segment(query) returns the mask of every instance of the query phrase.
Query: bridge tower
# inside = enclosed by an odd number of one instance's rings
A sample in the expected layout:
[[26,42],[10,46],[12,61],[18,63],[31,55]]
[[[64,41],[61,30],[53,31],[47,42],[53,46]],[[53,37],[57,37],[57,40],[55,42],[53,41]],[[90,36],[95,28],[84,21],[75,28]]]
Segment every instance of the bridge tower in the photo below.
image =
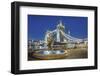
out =
[[59,42],[64,42],[64,38],[61,32],[61,31],[64,32],[65,32],[65,27],[60,19],[58,26],[57,24],[57,39],[56,37],[58,43]]

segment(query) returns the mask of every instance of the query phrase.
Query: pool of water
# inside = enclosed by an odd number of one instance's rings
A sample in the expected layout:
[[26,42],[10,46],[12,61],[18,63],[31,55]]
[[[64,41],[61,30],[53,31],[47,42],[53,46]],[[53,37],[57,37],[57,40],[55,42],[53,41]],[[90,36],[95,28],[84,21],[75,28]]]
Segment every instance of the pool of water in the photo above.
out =
[[64,54],[64,51],[62,50],[46,50],[38,52],[40,54],[48,55],[51,54]]

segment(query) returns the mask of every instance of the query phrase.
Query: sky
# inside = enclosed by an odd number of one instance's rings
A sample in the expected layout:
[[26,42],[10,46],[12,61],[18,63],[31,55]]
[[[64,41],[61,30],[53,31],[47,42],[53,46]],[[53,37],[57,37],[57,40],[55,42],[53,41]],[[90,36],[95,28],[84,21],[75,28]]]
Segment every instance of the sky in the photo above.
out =
[[61,20],[63,24],[65,27],[65,32],[67,33],[69,29],[70,31],[70,35],[77,38],[87,38],[88,28],[88,18],[87,17],[83,17],[71,16],[56,16],[42,15],[28,15],[28,39],[39,40],[43,40],[45,36],[46,31],[48,30],[52,31],[52,30],[56,29],[56,27],[60,20]]

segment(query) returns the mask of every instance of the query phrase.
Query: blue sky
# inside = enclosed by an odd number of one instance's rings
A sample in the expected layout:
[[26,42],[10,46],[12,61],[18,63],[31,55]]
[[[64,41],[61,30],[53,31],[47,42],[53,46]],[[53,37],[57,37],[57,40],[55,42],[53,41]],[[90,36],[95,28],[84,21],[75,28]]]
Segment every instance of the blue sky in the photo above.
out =
[[66,33],[69,29],[70,31],[71,36],[79,38],[87,38],[87,34],[88,28],[87,29],[88,25],[88,18],[87,17],[83,17],[69,16],[50,16],[44,15],[46,16],[42,15],[28,15],[28,39],[39,40],[43,40],[46,32],[48,30],[52,30],[56,29],[56,27],[60,20],[62,20],[63,23],[65,27],[65,29]]

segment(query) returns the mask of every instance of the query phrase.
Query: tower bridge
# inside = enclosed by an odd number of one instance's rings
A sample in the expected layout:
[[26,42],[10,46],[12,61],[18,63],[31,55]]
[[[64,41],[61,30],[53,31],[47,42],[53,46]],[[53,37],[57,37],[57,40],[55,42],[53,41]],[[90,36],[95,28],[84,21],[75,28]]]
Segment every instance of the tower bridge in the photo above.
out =
[[48,31],[46,32],[44,40],[34,41],[35,40],[29,41],[28,45],[30,49],[31,48],[32,50],[32,48],[37,49],[47,49],[49,47],[53,48],[52,47],[59,49],[57,48],[62,49],[62,47],[71,48],[73,48],[77,46],[78,47],[87,47],[87,42],[88,44],[87,38],[83,39],[77,38],[70,35],[70,31],[67,31],[67,34],[65,31],[65,27],[62,22],[63,21],[60,21],[56,28],[57,29],[51,30],[53,31]]
[[61,20],[59,23],[60,24],[58,24],[56,29],[52,31],[47,31],[45,37],[45,43],[47,43],[47,39],[51,37],[52,38],[54,42],[67,43],[80,43],[88,40],[86,39],[88,38],[83,39],[77,38],[70,35],[70,31],[67,33],[65,33],[65,27],[62,22]]

